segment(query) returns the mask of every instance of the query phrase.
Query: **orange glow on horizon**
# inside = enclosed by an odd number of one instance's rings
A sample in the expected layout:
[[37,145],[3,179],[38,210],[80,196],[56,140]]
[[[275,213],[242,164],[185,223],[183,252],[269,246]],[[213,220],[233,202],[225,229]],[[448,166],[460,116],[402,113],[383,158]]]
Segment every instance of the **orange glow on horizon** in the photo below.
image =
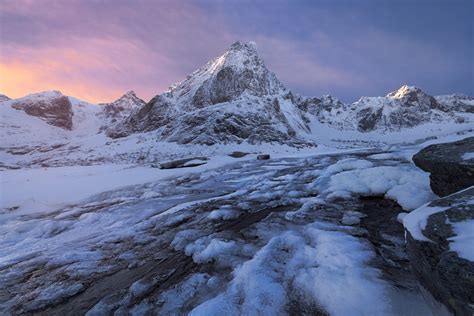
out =
[[151,58],[142,54],[147,51],[134,42],[125,40],[103,39],[91,39],[83,40],[79,39],[66,46],[52,47],[48,46],[35,48],[17,47],[10,48],[8,52],[0,51],[0,93],[4,94],[11,98],[18,98],[33,93],[49,90],[57,90],[67,95],[92,103],[112,102],[128,91],[137,88],[141,91],[135,91],[140,98],[147,99],[160,92],[159,87],[153,86],[151,80],[147,80],[152,70],[143,61]]
[[118,89],[112,89],[109,87],[105,89],[98,88],[94,83],[90,85],[73,81],[67,82],[54,78],[53,74],[43,72],[41,68],[33,65],[27,65],[19,63],[0,63],[0,72],[1,76],[0,83],[0,93],[4,94],[11,98],[19,98],[27,95],[33,93],[51,90],[57,90],[68,96],[72,96],[87,102],[94,103],[109,102],[118,98],[126,92]]

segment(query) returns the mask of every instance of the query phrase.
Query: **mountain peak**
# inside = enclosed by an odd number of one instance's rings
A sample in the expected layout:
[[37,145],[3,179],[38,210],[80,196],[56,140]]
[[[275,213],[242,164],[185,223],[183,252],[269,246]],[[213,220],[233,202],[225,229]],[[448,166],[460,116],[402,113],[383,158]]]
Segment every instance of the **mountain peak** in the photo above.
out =
[[130,97],[134,98],[132,97],[137,97],[135,92],[132,90],[130,90],[126,92],[122,97]]
[[257,46],[255,42],[244,43],[237,41],[233,43],[223,55],[215,59],[211,63],[218,67],[211,67],[215,69],[220,68],[219,65],[224,67],[229,66],[240,69],[251,69],[257,67],[265,67],[263,61],[260,57],[257,50]]
[[425,94],[421,89],[415,86],[411,86],[404,84],[406,85],[401,86],[399,89],[388,94],[387,93],[387,97],[396,98],[398,99],[403,98],[410,95],[423,94]]
[[250,41],[247,43],[243,43],[239,41],[235,41],[230,47],[228,51],[238,51],[247,50],[250,52],[258,55],[257,46],[256,42]]
[[112,102],[108,103],[102,103],[99,105],[104,105],[110,107],[117,107],[121,109],[132,108],[139,106],[143,106],[145,103],[142,99],[138,98],[133,90],[129,90],[123,95],[119,98]]
[[268,70],[263,61],[259,56],[254,42],[250,42],[245,44],[239,41],[232,43],[224,54],[212,60],[205,65],[188,76],[185,80],[178,84],[170,87],[168,97],[181,99],[177,103],[185,105],[188,109],[199,108],[238,99],[241,95],[246,94],[255,96],[272,95],[278,95],[281,91],[286,90],[273,73]]

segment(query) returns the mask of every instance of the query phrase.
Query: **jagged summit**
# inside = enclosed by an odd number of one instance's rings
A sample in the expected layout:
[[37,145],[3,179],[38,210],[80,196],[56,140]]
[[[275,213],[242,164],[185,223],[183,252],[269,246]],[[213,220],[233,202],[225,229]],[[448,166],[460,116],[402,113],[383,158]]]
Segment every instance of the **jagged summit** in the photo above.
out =
[[133,90],[130,90],[116,100],[112,102],[108,103],[102,103],[98,105],[103,106],[102,112],[100,116],[106,119],[106,121],[111,121],[105,125],[100,129],[107,129],[111,128],[110,124],[120,121],[126,118],[134,109],[138,109],[144,107],[145,103],[142,99],[138,98]]
[[272,72],[267,69],[262,58],[258,54],[255,43],[234,42],[224,54],[212,60],[186,78],[183,82],[171,87],[169,91],[155,97],[141,109],[132,113],[124,122],[109,132],[110,137],[122,137],[134,132],[157,130],[160,139],[182,143],[195,143],[211,145],[216,143],[241,142],[246,141],[251,143],[268,142],[284,143],[293,145],[304,143],[299,132],[307,132],[308,128],[300,110],[291,99],[285,98],[288,92]]
[[134,91],[130,90],[126,92],[126,93],[116,100],[112,102],[108,103],[103,103],[99,104],[104,106],[111,105],[118,107],[127,108],[131,108],[139,106],[143,106],[145,103],[142,99],[138,98]]
[[410,94],[415,94],[424,93],[421,89],[415,86],[411,86],[404,84],[406,85],[401,86],[398,90],[388,93],[386,97],[399,98],[405,97],[406,96]]
[[276,94],[285,89],[273,73],[267,69],[262,58],[258,54],[255,43],[252,42],[245,44],[238,41],[231,45],[227,51],[222,55],[212,60],[202,67],[194,72],[182,82],[170,88],[167,95],[182,100],[184,104],[189,104],[195,107],[203,107],[234,100],[240,96],[245,92],[255,96],[272,95]]

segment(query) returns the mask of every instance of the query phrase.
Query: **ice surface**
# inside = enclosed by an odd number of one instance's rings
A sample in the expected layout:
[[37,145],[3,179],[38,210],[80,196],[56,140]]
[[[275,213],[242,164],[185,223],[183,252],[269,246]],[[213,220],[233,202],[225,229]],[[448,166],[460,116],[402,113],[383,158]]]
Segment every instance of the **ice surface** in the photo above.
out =
[[365,265],[375,254],[363,243],[351,236],[340,232],[330,232],[318,229],[317,226],[309,225],[300,232],[291,231],[273,238],[250,260],[246,262],[234,272],[234,277],[226,291],[196,307],[190,315],[220,315],[224,313],[231,315],[251,314],[270,315],[283,314],[291,296],[287,291],[289,284],[293,284],[308,303],[317,302],[333,315],[357,314],[362,315],[387,315],[390,310],[387,285],[381,280],[379,271]]
[[327,169],[321,176],[316,187],[330,198],[347,197],[353,194],[357,194],[365,196],[374,195],[383,195],[396,201],[406,210],[412,210],[429,201],[435,197],[429,186],[429,176],[415,167],[408,165],[403,165],[398,167],[392,166],[373,166],[372,162],[365,160],[341,160]]

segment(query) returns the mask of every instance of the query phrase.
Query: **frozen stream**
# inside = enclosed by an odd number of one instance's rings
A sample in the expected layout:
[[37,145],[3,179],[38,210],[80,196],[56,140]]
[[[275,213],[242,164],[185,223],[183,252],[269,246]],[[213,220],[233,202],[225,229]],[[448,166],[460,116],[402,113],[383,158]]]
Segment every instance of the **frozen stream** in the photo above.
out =
[[428,176],[396,153],[372,154],[367,153],[243,162],[217,169],[99,194],[81,203],[51,213],[11,216],[0,222],[0,314],[35,313],[48,315],[103,314],[129,315],[177,315],[190,313],[194,315],[273,315],[288,314],[327,315],[430,315],[410,271],[404,250],[403,227],[397,220],[398,213],[415,208],[434,197],[429,189]]

